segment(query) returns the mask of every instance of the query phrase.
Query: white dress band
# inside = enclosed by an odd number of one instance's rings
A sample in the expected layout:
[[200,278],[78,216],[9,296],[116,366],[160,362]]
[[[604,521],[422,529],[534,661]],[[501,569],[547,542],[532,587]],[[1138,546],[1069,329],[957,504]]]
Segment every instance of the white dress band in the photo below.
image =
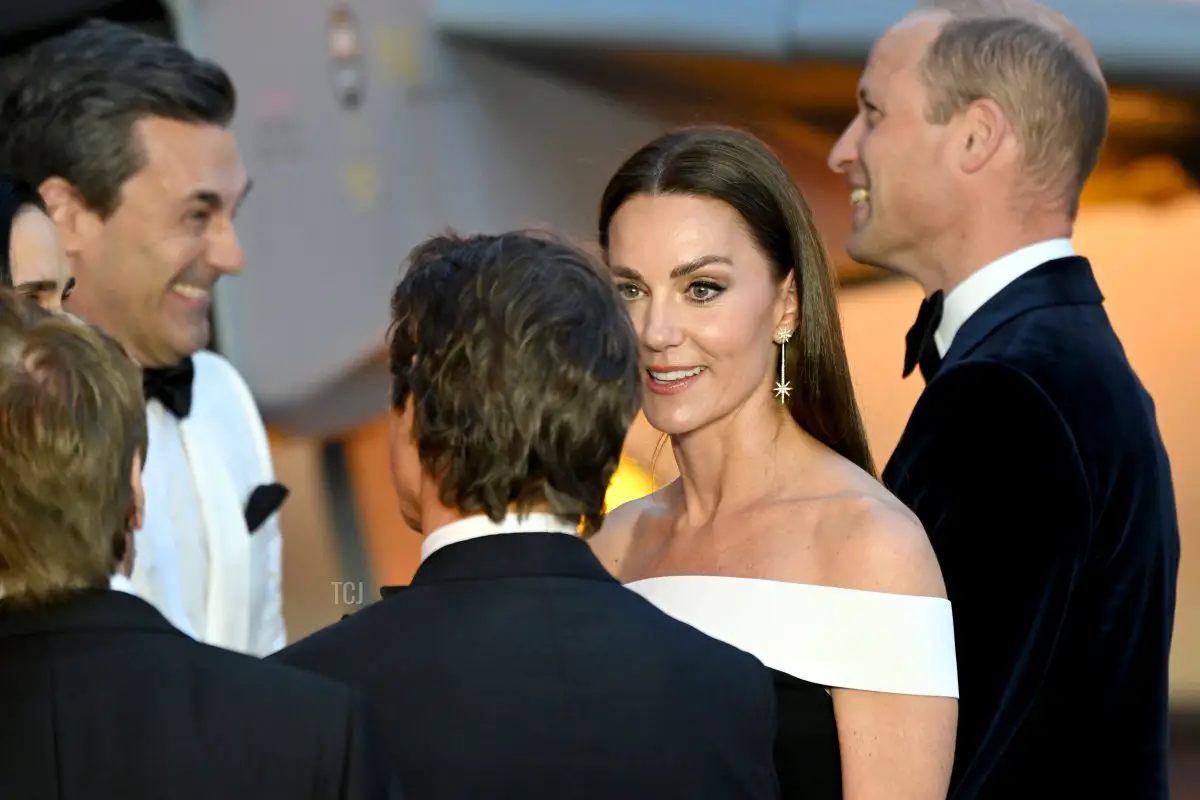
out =
[[756,656],[767,667],[824,687],[922,696],[959,697],[953,623],[950,601],[940,598],[894,594],[760,579],[688,575],[658,577],[633,582],[625,585],[669,615],[705,633]]

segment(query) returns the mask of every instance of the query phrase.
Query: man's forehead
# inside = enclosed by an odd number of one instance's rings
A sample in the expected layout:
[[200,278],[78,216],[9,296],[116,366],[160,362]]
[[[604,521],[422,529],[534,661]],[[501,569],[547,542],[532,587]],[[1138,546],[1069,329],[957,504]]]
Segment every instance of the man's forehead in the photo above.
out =
[[868,58],[860,88],[869,92],[873,84],[892,76],[915,68],[928,47],[935,40],[949,16],[942,12],[914,12],[891,27],[874,45]]
[[205,184],[207,189],[221,193],[240,193],[246,185],[246,172],[233,132],[222,126],[184,122],[165,118],[150,117],[136,121],[135,128],[145,159],[145,167],[141,173],[151,176],[167,190],[190,192],[195,189],[197,184]]

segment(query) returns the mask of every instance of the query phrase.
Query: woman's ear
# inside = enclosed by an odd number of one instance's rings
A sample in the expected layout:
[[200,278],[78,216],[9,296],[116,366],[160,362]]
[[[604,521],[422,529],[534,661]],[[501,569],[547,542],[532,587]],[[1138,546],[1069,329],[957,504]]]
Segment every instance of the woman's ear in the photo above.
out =
[[784,328],[794,332],[798,329],[799,321],[799,300],[798,289],[795,279],[795,271],[790,271],[781,288],[782,294],[780,298],[780,310],[775,329]]

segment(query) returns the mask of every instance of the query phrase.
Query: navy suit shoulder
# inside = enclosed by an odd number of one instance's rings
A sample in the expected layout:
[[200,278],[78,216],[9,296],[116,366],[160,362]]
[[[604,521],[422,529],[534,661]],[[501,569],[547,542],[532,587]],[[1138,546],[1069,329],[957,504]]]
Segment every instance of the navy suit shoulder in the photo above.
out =
[[1102,296],[1086,259],[1070,258],[1041,265],[997,294],[961,326],[941,367],[923,392],[883,476],[887,486],[921,518],[941,563],[954,611],[961,691],[959,731],[951,798],[992,798],[1034,792],[1139,798],[1166,798],[1167,667],[1173,623],[1179,539],[1170,469],[1151,399],[1134,372],[1102,306]]
[[[643,598],[615,583],[610,585],[572,587],[580,595],[578,599],[594,599],[606,607],[600,614],[621,620],[621,629],[609,629],[607,633],[627,639],[656,645],[647,657],[678,667],[691,663],[691,658],[703,659],[707,671],[719,675],[722,681],[733,680],[725,686],[726,691],[743,692],[750,699],[760,690],[770,712],[773,705],[773,694],[770,674],[755,656],[715,639],[665,614]],[[369,647],[380,627],[398,624],[424,628],[420,620],[407,618],[418,614],[422,603],[437,601],[423,596],[420,588],[393,594],[299,640],[269,656],[269,660],[319,674],[348,675],[355,673],[357,664],[339,655],[350,649]],[[551,582],[544,587],[549,591],[566,590],[571,584],[565,583],[555,586]],[[526,588],[516,581],[513,588]]]
[[776,797],[773,765],[774,700],[770,674],[755,658],[672,619],[610,578],[583,542],[561,534],[513,534],[463,542],[446,548],[424,563],[410,587],[292,645],[271,657],[364,688],[383,727],[389,758],[404,785],[414,796],[448,798],[646,798],[681,796],[699,798]]
[[171,627],[161,615],[141,599],[117,592],[101,592],[50,610],[0,614],[0,702],[9,723],[0,734],[0,796],[34,799],[169,797],[178,799],[232,797],[393,800],[400,792],[375,753],[362,692],[305,672],[197,642]]
[[[957,367],[988,363],[1005,366],[1030,380],[1053,406],[1074,443],[1089,495],[1088,527],[1091,537],[1088,546],[1099,561],[1142,553],[1144,558],[1178,560],[1178,534],[1169,458],[1160,433],[1153,400],[1138,377],[1101,303],[1102,297],[1085,259],[1072,259],[1058,265],[1067,273],[1060,280],[1077,283],[1073,293],[1067,288],[1047,302],[1022,310],[1020,305],[949,366],[948,375]],[[1012,398],[1001,388],[996,389],[996,401],[977,418],[994,420]],[[932,398],[953,393],[938,374],[926,390]],[[1143,517],[1153,533],[1147,534],[1146,525],[1115,524],[1114,515]],[[1040,432],[1032,427],[1021,436],[1034,449],[1040,443]],[[1031,277],[1047,281],[1054,275],[1054,263],[1041,267],[1049,273]],[[1005,305],[1001,302],[993,313],[999,318]],[[1021,409],[1014,407],[1007,413],[1016,415]]]
[[400,784],[381,758],[376,722],[362,690],[285,664],[274,663],[189,640],[180,656],[188,662],[196,685],[211,683],[224,689],[219,697],[209,700],[215,714],[243,717],[243,733],[254,727],[261,741],[291,738],[283,730],[303,731],[310,739],[312,765],[321,765],[322,776],[316,787],[327,782],[313,797],[329,797],[341,800],[404,800]]
[[1160,438],[1153,402],[1132,367],[1102,305],[1083,305],[1079,306],[1054,306],[1032,309],[994,330],[978,348],[964,357],[963,363],[987,361],[1003,364],[1023,374],[1040,387],[1057,409],[1076,439],[1083,461],[1090,465],[1114,465],[1127,458],[1158,457]]

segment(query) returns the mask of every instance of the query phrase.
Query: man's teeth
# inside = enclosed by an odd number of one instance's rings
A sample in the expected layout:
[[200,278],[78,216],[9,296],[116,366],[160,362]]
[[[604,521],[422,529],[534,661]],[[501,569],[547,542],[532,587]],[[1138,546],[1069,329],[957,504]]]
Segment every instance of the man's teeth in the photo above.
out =
[[869,199],[869,190],[864,188],[854,188],[850,194],[850,202],[854,205],[858,205],[867,202]]
[[673,382],[685,379],[699,374],[703,371],[704,367],[698,367],[688,370],[681,370],[662,372],[650,371],[650,375],[656,382],[665,383]]
[[183,284],[176,284],[171,288],[175,292],[191,299],[203,300],[208,298],[210,294],[209,290]]

